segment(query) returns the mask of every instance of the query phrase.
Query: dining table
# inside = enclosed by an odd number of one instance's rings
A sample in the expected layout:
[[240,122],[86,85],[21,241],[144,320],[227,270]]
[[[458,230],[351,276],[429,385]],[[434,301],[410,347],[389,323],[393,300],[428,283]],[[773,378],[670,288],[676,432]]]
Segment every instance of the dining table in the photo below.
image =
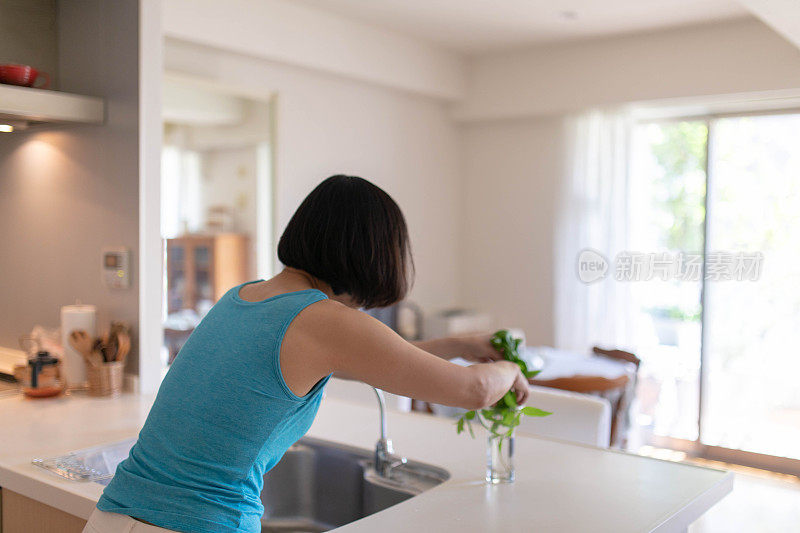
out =
[[613,380],[623,375],[628,377],[630,382],[635,381],[636,371],[636,366],[626,361],[617,360],[591,353],[584,353],[559,349],[548,346],[529,346],[522,349],[521,357],[528,363],[531,370],[542,370],[536,377],[536,380],[549,380],[580,375],[581,376],[598,376]]

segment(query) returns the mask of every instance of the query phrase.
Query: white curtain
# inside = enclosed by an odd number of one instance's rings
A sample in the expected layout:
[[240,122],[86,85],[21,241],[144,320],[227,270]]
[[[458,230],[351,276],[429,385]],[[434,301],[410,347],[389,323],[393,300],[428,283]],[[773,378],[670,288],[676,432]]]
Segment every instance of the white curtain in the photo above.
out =
[[162,237],[167,238],[176,237],[188,231],[197,231],[203,228],[204,221],[204,214],[201,190],[202,171],[200,153],[175,146],[164,146],[162,150],[161,181],[161,225]]
[[[566,149],[565,176],[560,196],[559,218],[556,223],[555,268],[556,299],[555,304],[556,348],[586,353],[594,345],[625,348],[629,344],[630,282],[615,280],[614,260],[618,253],[628,250],[629,170],[632,119],[623,111],[593,110],[582,115],[568,118],[566,124]],[[608,269],[603,277],[591,282],[582,281],[579,272],[578,258],[583,250],[592,250],[583,255],[595,261],[602,261],[595,253],[605,259]]]

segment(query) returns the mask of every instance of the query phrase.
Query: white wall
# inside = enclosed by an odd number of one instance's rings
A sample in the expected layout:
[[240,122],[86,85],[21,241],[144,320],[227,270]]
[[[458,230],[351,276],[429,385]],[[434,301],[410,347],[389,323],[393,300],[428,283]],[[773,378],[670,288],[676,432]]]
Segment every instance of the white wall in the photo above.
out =
[[288,0],[170,0],[164,3],[164,27],[166,36],[205,44],[219,48],[286,64],[292,64],[354,79],[447,99],[454,99],[464,96],[464,61],[457,54],[427,43],[330,13],[310,8]]
[[562,113],[598,106],[657,99],[796,88],[800,86],[800,50],[758,20],[745,20],[648,33],[538,47],[521,51],[484,55],[470,62],[468,74],[468,96],[456,107],[456,116],[464,120],[483,120]]
[[270,141],[270,132],[272,121],[270,106],[267,102],[241,99],[244,117],[241,121],[234,124],[212,124],[208,125],[198,124],[190,128],[190,143],[192,149],[201,150],[209,150],[230,148],[234,149],[246,146],[253,146]]
[[233,213],[233,231],[246,234],[249,238],[249,277],[255,277],[256,270],[256,247],[258,230],[257,221],[257,186],[258,164],[257,147],[253,145],[249,147],[228,148],[208,150],[202,153],[202,190],[203,213],[207,213],[209,208],[223,206]]
[[800,46],[800,16],[798,16],[798,4],[793,0],[738,0],[742,5],[779,33],[798,46]]
[[441,101],[317,72],[193,44],[168,40],[165,52],[166,69],[222,82],[232,80],[249,93],[277,94],[276,175],[278,232],[282,231],[297,206],[317,183],[331,174],[346,173],[358,175],[374,181],[395,198],[403,209],[408,220],[418,273],[412,298],[429,310],[455,305],[458,300],[460,270],[458,251],[461,212],[458,192],[461,188],[456,127]]
[[223,206],[231,210],[233,214],[233,231],[248,234],[254,241],[256,233],[256,193],[257,155],[255,146],[250,147],[230,148],[209,150],[201,153],[202,163],[202,184],[203,212],[207,214],[208,208]]
[[241,123],[246,113],[246,102],[240,98],[193,85],[174,81],[167,78],[164,82],[162,97],[162,115],[165,123],[207,125],[211,126],[235,124]]
[[555,117],[536,120],[495,122],[467,125],[463,128],[461,149],[464,159],[464,244],[461,257],[462,273],[461,297],[465,305],[488,311],[494,315],[497,327],[521,327],[526,332],[529,344],[552,344],[554,340],[553,303],[553,237],[556,209],[555,200],[561,175],[562,151],[561,121]]

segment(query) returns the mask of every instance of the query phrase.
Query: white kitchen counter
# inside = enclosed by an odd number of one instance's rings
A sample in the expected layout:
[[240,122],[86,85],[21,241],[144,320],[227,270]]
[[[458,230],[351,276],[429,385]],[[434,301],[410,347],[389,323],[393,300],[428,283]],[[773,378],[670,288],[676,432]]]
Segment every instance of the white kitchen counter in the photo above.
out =
[[[484,483],[485,440],[456,434],[452,422],[423,414],[389,413],[389,434],[399,455],[448,469],[452,477],[440,486],[386,510],[338,529],[344,533],[430,531],[439,533],[502,531],[612,532],[681,531],[732,490],[733,477],[731,473],[532,437],[517,437],[515,455],[517,481],[509,485],[490,486]],[[19,396],[0,400],[0,486],[87,519],[103,489],[99,484],[68,481],[30,464],[32,457],[51,457],[86,447],[118,441],[136,435],[145,419],[153,397],[126,395],[113,400],[74,396],[51,400],[26,400]],[[372,450],[378,435],[378,409],[326,398],[308,435]]]

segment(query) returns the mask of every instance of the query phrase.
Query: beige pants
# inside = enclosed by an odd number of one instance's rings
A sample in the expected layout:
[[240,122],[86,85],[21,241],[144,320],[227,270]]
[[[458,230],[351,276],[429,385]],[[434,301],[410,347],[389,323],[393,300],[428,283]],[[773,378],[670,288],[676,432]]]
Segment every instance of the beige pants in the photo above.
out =
[[157,533],[172,532],[170,530],[141,522],[131,517],[121,514],[105,512],[95,508],[82,533]]

